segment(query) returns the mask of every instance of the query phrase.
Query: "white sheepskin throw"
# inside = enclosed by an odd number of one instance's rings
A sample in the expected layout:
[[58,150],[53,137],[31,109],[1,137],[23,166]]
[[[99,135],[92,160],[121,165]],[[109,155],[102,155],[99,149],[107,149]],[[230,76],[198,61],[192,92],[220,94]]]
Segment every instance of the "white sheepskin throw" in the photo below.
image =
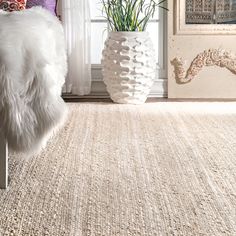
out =
[[65,117],[67,111],[66,106],[61,97],[61,90],[64,83],[67,70],[66,55],[63,30],[59,20],[41,7],[36,7],[31,9],[18,12],[8,13],[0,10],[0,129],[2,129],[7,139],[9,147],[16,151],[38,151],[45,143],[56,127],[61,124]]

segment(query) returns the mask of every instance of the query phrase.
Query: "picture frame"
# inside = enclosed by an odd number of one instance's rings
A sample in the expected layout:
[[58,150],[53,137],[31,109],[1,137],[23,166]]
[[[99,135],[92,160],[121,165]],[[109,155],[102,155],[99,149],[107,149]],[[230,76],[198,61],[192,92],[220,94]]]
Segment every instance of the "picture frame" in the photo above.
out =
[[174,1],[175,7],[174,5],[175,10],[174,23],[175,28],[174,31],[176,35],[236,35],[236,24],[186,24],[186,0],[176,0]]

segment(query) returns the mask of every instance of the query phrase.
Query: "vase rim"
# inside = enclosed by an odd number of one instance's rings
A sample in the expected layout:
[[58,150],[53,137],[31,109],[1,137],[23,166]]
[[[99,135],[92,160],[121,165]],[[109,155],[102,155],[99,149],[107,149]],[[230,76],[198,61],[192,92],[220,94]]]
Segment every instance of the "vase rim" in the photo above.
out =
[[112,31],[110,32],[108,33],[110,34],[150,34],[146,31]]

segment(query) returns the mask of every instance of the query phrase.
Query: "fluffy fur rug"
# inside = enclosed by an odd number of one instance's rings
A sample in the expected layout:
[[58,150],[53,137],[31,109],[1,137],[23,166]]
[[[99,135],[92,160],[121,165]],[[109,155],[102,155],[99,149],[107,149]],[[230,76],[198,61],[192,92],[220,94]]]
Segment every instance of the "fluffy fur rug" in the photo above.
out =
[[7,139],[10,148],[17,151],[32,151],[40,149],[55,128],[64,120],[66,112],[66,106],[61,97],[61,89],[64,83],[67,69],[63,30],[59,20],[41,7],[36,7],[31,9],[19,12],[7,13],[0,10],[0,125]]

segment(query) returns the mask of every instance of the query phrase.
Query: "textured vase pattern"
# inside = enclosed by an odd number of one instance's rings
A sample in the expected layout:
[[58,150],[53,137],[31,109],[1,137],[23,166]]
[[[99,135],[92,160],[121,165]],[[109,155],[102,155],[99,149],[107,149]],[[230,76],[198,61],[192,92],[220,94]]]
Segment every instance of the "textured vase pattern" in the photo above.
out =
[[102,62],[104,83],[106,84],[107,90],[112,100],[117,103],[134,104],[141,104],[145,102],[155,79],[156,71],[156,65],[155,54],[152,42],[147,32],[111,32],[108,37],[105,43],[105,47],[103,51],[103,57]]

